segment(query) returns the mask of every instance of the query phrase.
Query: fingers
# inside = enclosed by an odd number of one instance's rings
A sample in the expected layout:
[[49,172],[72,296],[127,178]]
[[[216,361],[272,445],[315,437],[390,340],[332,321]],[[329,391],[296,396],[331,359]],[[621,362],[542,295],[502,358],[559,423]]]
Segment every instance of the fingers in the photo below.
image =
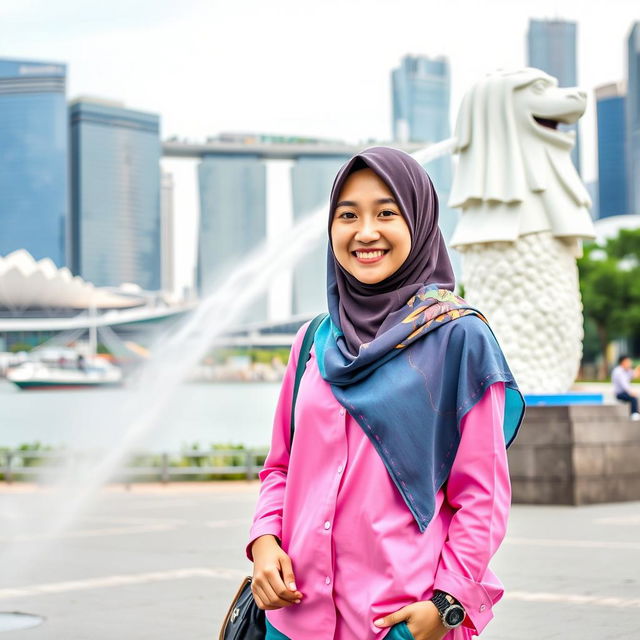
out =
[[302,597],[302,594],[296,589],[295,578],[290,557],[284,553],[280,559],[280,566],[284,585],[295,595],[294,600]]
[[374,625],[381,627],[388,627],[403,621],[409,621],[413,610],[415,613],[415,603],[403,607],[392,613],[374,620]]
[[[302,595],[299,591],[293,591],[287,587],[281,575],[281,571],[286,576],[285,580],[293,583],[295,579],[291,567],[291,563],[287,556],[288,563],[284,563],[288,566],[288,569],[284,570],[275,565],[268,566],[254,572],[252,583],[252,591],[259,607],[267,609],[271,609],[289,606],[300,603]],[[283,566],[283,559],[279,557],[280,566]]]
[[253,586],[253,582],[252,585],[252,594],[258,608],[263,610],[270,609],[270,607],[266,604],[265,603],[264,598],[257,594],[258,588]]
[[262,583],[255,586],[254,595],[257,594],[263,604],[265,609],[279,609],[282,607],[290,607],[291,603],[278,597],[273,588],[268,584]]
[[293,593],[286,588],[278,575],[277,581],[279,584],[275,585],[271,582],[268,584],[262,584],[263,590],[268,597],[270,604],[282,607],[294,604],[295,597]]
[[265,586],[264,584],[257,584],[252,589],[256,603],[262,609],[271,610],[278,609],[287,606],[291,606],[292,603],[280,599],[269,585]]

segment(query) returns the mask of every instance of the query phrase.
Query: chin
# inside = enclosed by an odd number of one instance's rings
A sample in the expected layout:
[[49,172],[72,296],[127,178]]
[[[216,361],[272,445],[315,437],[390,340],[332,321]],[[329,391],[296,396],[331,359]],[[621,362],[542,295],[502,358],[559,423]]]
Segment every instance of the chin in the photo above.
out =
[[364,275],[366,274],[361,274],[353,273],[354,277],[364,284],[374,284],[378,283],[382,281],[388,277],[387,275],[375,276],[370,274]]

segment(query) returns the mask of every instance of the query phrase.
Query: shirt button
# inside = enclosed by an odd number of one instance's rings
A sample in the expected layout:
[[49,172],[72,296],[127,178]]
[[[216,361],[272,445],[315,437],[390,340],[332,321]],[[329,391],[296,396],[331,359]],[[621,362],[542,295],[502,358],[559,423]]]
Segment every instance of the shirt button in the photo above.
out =
[[481,612],[485,611],[486,607],[486,605],[484,604],[482,604],[479,609]]
[[341,473],[343,470],[343,465],[340,465],[338,468],[338,473]]
[[328,575],[325,579],[325,582],[327,585],[331,583],[331,579]]
[[329,529],[330,527],[330,521],[325,521],[324,526],[325,529]]
[[344,408],[341,408],[339,412],[342,417],[345,413],[345,412]]

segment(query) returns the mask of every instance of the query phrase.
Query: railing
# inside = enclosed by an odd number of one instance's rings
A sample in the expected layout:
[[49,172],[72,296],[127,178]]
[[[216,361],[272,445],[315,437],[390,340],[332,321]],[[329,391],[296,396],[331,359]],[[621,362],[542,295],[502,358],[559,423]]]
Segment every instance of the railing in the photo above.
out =
[[[129,462],[122,465],[111,477],[112,481],[128,482],[137,478],[156,479],[163,483],[169,483],[172,477],[182,476],[186,477],[215,475],[225,476],[242,474],[247,480],[255,479],[262,466],[256,460],[265,458],[268,451],[264,449],[212,449],[208,451],[196,450],[188,450],[172,453],[166,452],[154,454],[144,453],[134,453],[129,459],[137,457],[151,458],[158,463],[143,465]],[[99,460],[99,455],[94,452],[62,451],[43,451],[5,450],[0,452],[0,474],[8,484],[18,478],[23,479],[29,477],[44,480],[64,476],[72,478],[88,467],[95,467]],[[179,465],[176,461],[208,459],[232,458],[237,464]],[[237,458],[242,458],[242,464],[237,463]]]

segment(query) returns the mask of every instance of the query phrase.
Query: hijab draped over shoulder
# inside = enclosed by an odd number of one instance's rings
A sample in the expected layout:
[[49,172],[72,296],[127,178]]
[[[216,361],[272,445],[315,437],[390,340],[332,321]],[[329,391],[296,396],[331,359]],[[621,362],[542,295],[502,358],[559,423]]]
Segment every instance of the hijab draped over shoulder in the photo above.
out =
[[[452,292],[456,282],[438,222],[438,198],[430,178],[422,166],[410,155],[392,147],[374,146],[355,155],[341,167],[332,186],[329,210],[329,242],[327,256],[327,296],[329,313],[316,332],[315,347],[319,370],[337,398],[363,429],[381,457],[391,477],[423,533],[434,514],[435,494],[446,480],[459,444],[461,420],[493,382],[504,381],[506,390],[503,426],[506,447],[513,441],[524,415],[524,401],[495,337],[482,313]],[[395,198],[411,233],[411,250],[404,263],[385,280],[370,285],[359,281],[338,263],[331,244],[331,225],[341,190],[350,172],[368,166],[384,181]]]

